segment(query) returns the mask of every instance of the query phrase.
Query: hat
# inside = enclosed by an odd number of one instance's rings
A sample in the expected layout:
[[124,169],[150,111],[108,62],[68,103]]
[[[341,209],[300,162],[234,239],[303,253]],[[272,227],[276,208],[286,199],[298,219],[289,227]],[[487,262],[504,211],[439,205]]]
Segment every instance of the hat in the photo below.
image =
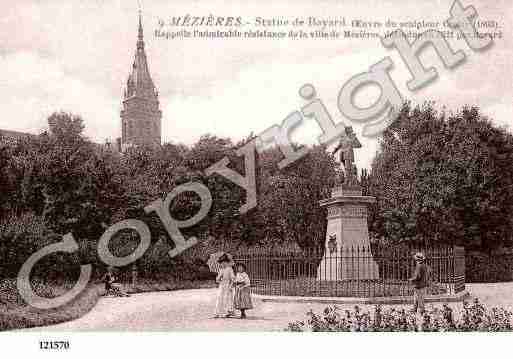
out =
[[226,253],[222,255],[218,260],[219,263],[228,262],[228,263],[231,262],[231,261],[227,254]]
[[414,259],[417,261],[424,261],[426,259],[424,254],[422,252],[418,252],[414,255]]

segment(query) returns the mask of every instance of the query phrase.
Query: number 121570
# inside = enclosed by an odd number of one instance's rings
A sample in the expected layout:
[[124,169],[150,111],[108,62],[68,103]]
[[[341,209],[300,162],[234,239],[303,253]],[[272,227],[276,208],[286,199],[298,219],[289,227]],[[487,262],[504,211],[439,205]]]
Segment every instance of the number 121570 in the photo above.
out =
[[65,350],[69,349],[70,346],[68,341],[40,341],[39,344],[39,348],[42,350]]

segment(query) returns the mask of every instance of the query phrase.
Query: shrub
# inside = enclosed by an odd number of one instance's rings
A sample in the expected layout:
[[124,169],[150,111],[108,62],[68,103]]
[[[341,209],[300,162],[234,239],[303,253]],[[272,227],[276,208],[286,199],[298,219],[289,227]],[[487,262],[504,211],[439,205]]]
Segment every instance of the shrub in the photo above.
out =
[[9,277],[15,275],[24,261],[26,261],[33,252],[35,252],[42,239],[48,237],[51,233],[47,228],[45,221],[41,218],[29,213],[17,216],[10,216],[1,220],[0,225],[0,262],[4,265],[0,267],[0,277]]
[[471,252],[466,255],[465,261],[466,269],[465,277],[466,275],[466,282],[472,283],[473,282],[504,282],[513,280],[513,253],[507,253],[495,254],[490,256],[486,254],[478,252]]
[[290,322],[286,331],[299,332],[307,331],[322,332],[383,332],[406,331],[440,332],[453,331],[513,331],[512,313],[502,308],[494,308],[488,311],[476,298],[473,303],[464,302],[459,317],[455,319],[452,309],[447,305],[427,311],[420,318],[414,313],[401,309],[389,309],[385,311],[380,306],[376,306],[373,315],[369,312],[364,312],[357,306],[352,310],[346,310],[342,314],[336,306],[328,306],[320,316],[312,311],[307,312],[307,322],[301,321]]
[[138,281],[135,287],[129,285],[125,288],[127,292],[131,294],[136,293],[152,292],[163,291],[169,291],[191,289],[210,288],[214,288],[216,285],[214,281],[172,281],[160,281],[148,279],[145,279]]
[[[55,233],[48,228],[47,223],[43,218],[32,213],[25,213],[20,215],[13,215],[0,220],[0,264],[0,278],[12,278],[16,277],[21,267],[31,255],[50,244],[62,241],[62,236]],[[56,281],[75,281],[79,273],[80,253],[72,253],[56,252],[46,256],[36,263],[31,274],[35,278],[40,277],[51,282]]]

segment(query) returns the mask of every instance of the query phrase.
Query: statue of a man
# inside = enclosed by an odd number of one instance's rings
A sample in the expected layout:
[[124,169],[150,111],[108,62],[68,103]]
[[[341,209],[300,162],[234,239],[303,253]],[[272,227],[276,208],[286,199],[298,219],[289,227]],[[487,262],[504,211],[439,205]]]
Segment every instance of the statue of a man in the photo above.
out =
[[361,148],[362,146],[353,131],[352,127],[348,126],[350,127],[345,127],[345,136],[341,136],[338,146],[334,149],[332,153],[334,154],[340,150],[340,156],[339,158],[344,168],[345,179],[344,183],[353,185],[357,183],[357,171],[355,163],[354,148]]

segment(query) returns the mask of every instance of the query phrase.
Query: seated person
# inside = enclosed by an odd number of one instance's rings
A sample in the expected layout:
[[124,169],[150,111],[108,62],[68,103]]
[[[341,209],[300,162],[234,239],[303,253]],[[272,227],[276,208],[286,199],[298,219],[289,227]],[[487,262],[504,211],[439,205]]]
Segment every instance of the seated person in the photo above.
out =
[[105,285],[105,294],[108,295],[112,295],[125,297],[129,297],[130,295],[124,291],[123,292],[121,284],[115,282],[116,280],[113,267],[109,266],[107,269],[107,272],[102,279]]

